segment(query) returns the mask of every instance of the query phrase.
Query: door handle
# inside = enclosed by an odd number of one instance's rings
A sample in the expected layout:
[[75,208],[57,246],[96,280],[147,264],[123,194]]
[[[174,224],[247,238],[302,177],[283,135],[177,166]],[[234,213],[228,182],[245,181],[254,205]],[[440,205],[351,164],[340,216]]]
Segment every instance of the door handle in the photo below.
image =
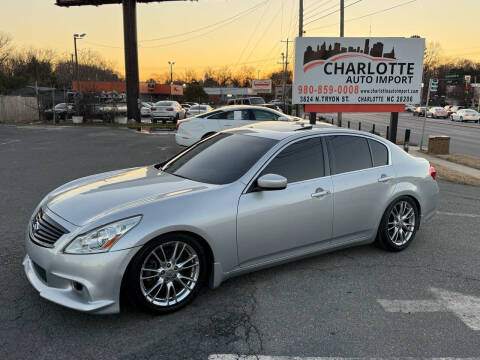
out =
[[315,193],[311,194],[311,197],[314,198],[320,198],[325,196],[331,193],[329,192],[331,191],[321,189],[317,189]]
[[388,182],[388,181],[393,179],[393,177],[385,175],[386,174],[382,174],[380,178],[379,177],[378,182]]

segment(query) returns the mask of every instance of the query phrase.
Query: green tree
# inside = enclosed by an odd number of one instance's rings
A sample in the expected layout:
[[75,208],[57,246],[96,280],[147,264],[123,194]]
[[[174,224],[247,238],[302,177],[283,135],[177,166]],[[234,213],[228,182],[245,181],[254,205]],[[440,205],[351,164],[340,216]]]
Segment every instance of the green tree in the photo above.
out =
[[209,98],[207,93],[206,93],[201,85],[197,82],[193,82],[193,83],[188,84],[184,91],[184,97],[185,101],[194,102],[207,102]]

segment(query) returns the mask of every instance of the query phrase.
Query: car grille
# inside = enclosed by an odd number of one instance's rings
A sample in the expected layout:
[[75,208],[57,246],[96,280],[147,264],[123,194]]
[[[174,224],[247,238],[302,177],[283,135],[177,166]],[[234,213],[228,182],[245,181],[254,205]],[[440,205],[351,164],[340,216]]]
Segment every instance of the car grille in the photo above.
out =
[[67,230],[44,214],[42,210],[39,211],[31,223],[30,230],[30,239],[35,243],[42,246],[47,247],[53,247],[55,243],[60,237],[69,232]]

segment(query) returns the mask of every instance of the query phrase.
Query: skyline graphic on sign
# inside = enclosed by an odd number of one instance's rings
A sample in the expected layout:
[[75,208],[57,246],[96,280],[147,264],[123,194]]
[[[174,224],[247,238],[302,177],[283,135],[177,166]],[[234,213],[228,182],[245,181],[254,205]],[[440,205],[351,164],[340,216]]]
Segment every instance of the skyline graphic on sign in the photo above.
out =
[[[355,47],[351,46],[345,47],[339,42],[335,42],[333,47],[331,43],[327,46],[325,40],[322,45],[317,45],[317,49],[315,50],[310,46],[307,47],[304,54],[303,65],[316,60],[327,60],[337,55],[344,53],[356,53],[365,55],[372,58],[380,58],[392,60],[396,60],[395,53],[395,49],[393,46],[391,52],[384,52],[384,44],[381,42],[377,42],[370,47],[370,39],[365,39],[363,50],[360,46]],[[358,55],[352,55],[353,57]]]

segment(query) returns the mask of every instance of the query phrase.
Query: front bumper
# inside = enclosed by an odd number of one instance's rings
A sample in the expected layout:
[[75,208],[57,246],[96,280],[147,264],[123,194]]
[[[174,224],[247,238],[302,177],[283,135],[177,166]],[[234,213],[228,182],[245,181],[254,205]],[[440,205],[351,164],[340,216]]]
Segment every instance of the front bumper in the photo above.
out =
[[120,312],[120,292],[123,275],[130,260],[136,252],[137,248],[115,251],[99,254],[77,255],[66,254],[55,248],[44,248],[33,243],[27,236],[26,245],[27,254],[23,262],[25,273],[32,286],[39,292],[41,297],[63,306],[80,311],[101,314],[111,314]]

